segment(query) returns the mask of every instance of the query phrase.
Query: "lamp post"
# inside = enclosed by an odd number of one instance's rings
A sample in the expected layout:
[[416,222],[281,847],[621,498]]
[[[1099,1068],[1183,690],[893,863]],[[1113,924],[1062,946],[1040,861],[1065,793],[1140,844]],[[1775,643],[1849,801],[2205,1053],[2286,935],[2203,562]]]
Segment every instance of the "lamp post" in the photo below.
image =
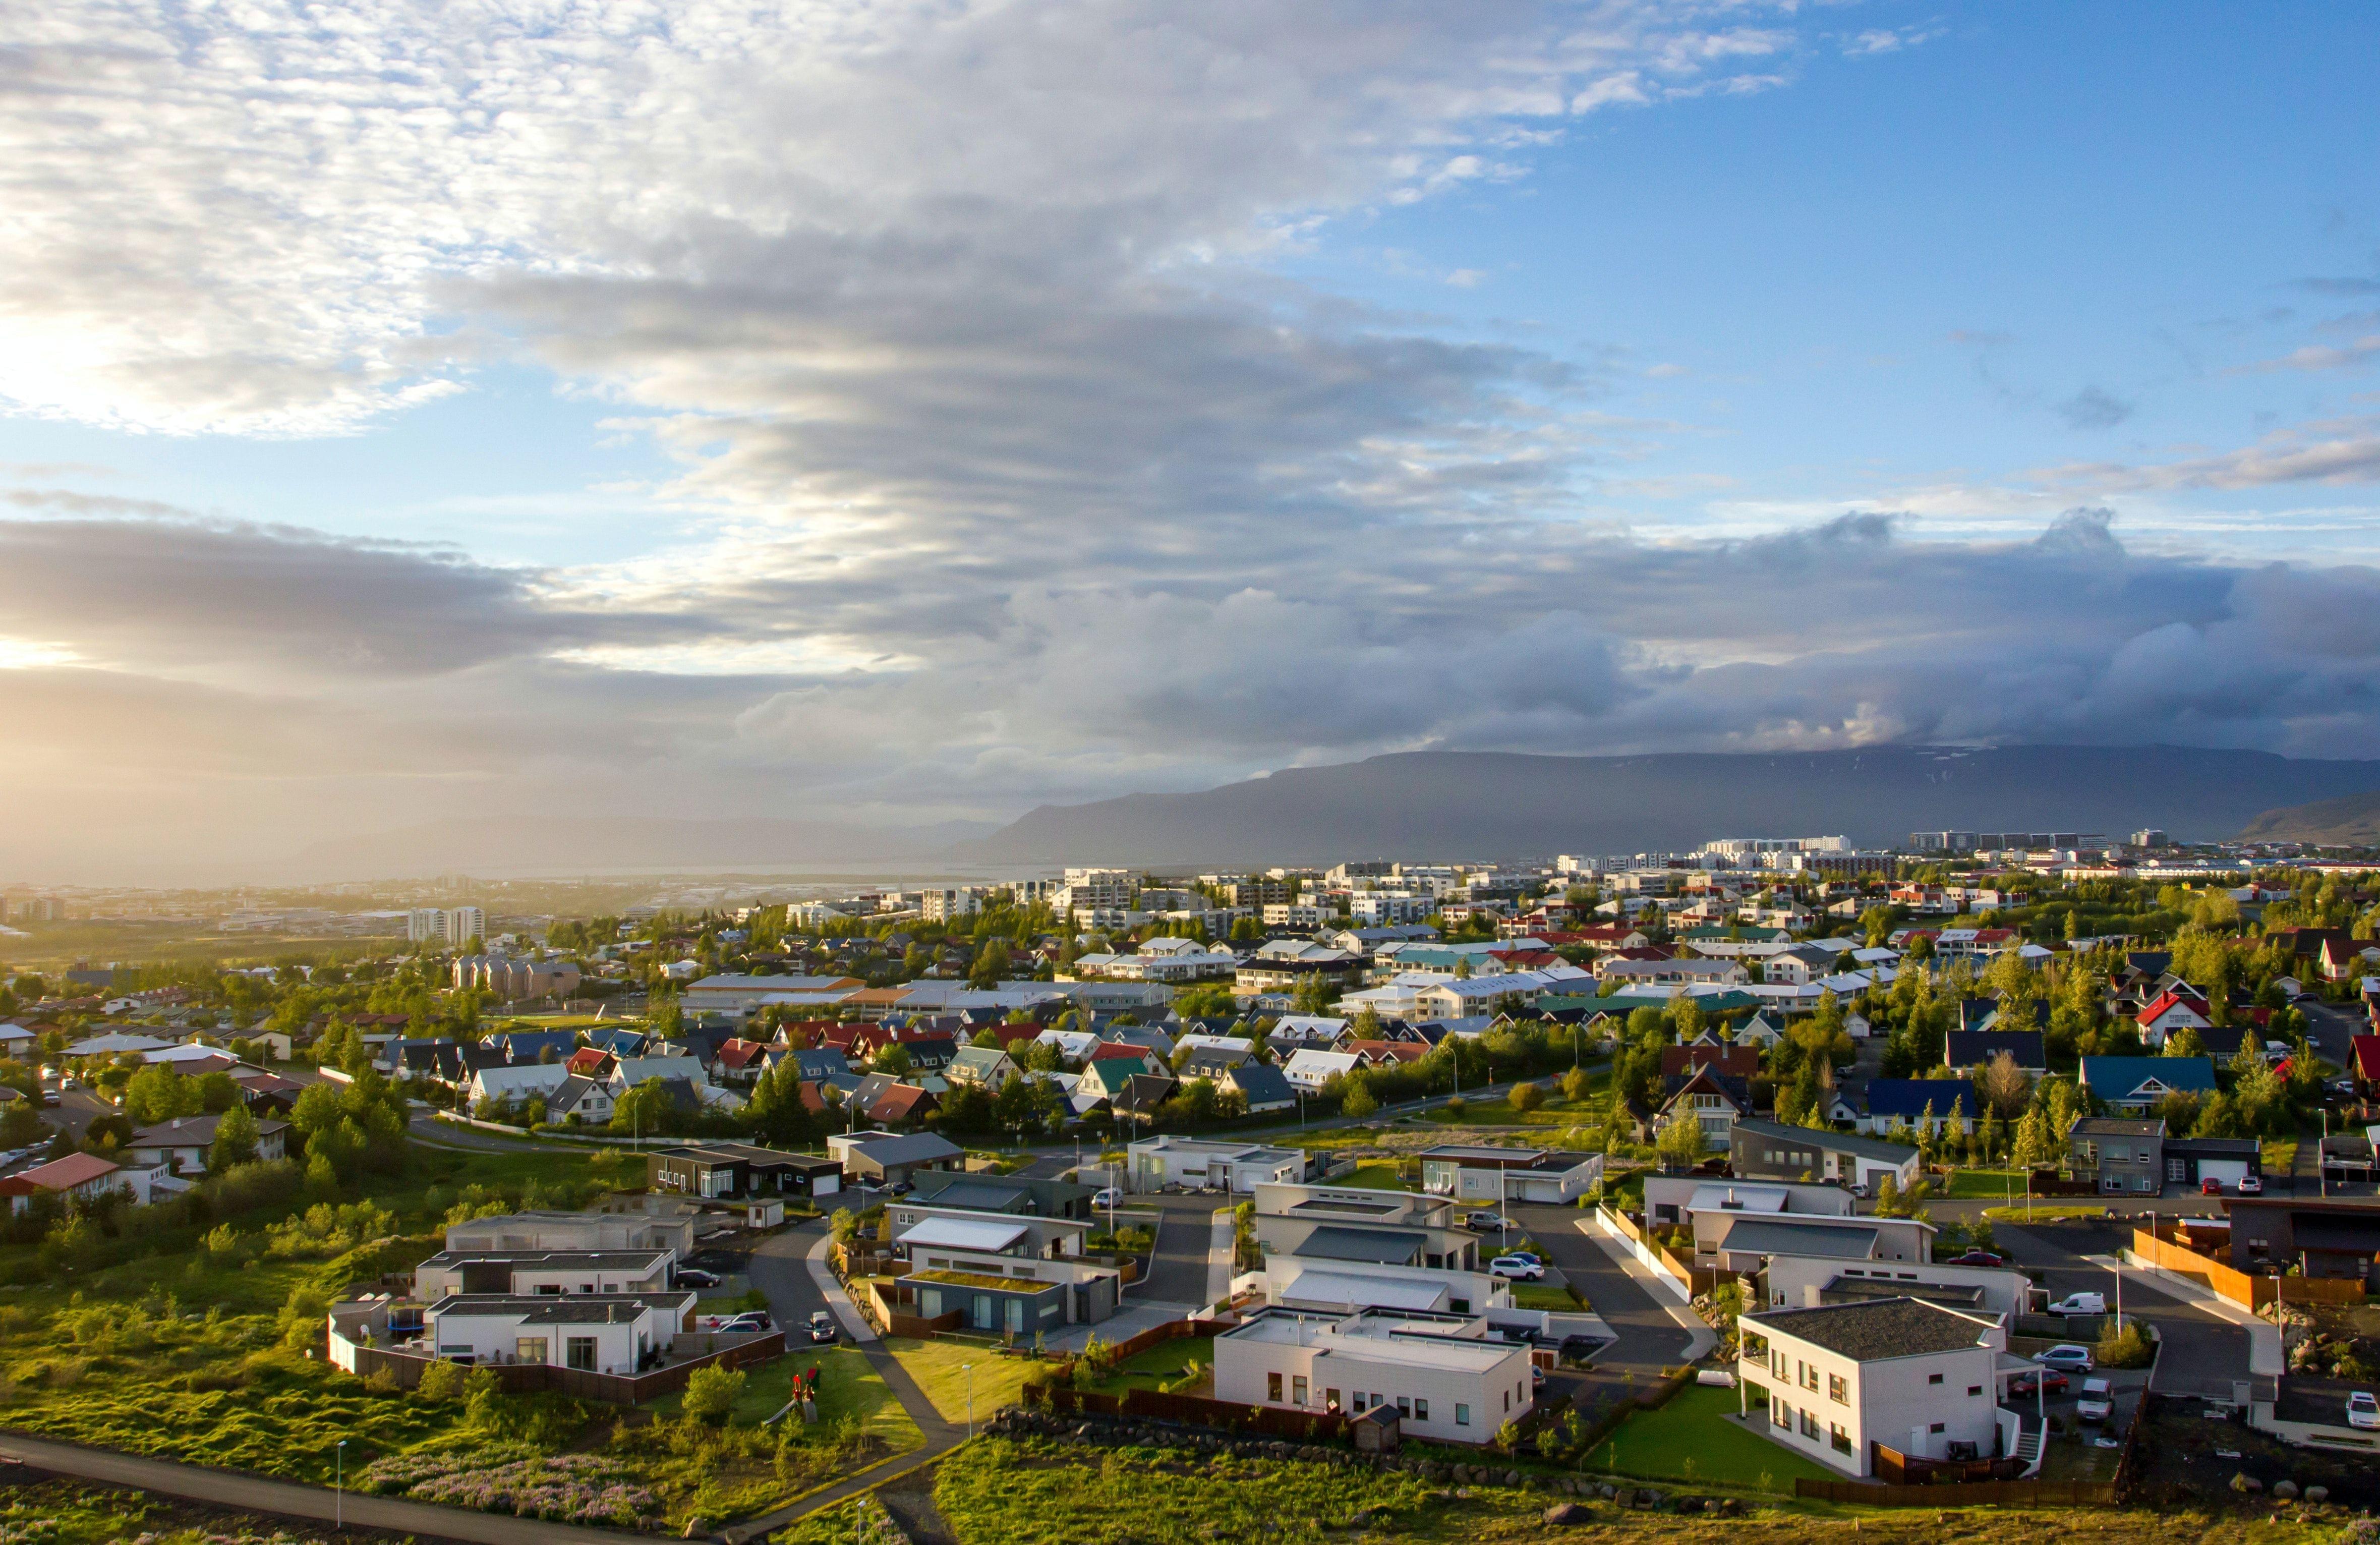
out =
[[963,1365],[963,1371],[966,1376],[967,1434],[971,1440],[973,1434],[972,1363]]
[[340,1440],[335,1447],[334,1492],[334,1528],[343,1529],[344,1450],[346,1445],[346,1440]]

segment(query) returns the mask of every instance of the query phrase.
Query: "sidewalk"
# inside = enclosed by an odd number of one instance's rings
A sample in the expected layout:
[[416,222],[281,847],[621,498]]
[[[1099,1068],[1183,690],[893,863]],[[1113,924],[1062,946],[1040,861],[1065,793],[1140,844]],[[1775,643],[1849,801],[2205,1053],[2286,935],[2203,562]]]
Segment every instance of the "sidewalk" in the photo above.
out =
[[874,1330],[860,1314],[835,1276],[826,1259],[833,1239],[829,1235],[820,1236],[806,1255],[805,1264],[814,1283],[848,1336],[856,1343],[875,1343],[880,1339]]

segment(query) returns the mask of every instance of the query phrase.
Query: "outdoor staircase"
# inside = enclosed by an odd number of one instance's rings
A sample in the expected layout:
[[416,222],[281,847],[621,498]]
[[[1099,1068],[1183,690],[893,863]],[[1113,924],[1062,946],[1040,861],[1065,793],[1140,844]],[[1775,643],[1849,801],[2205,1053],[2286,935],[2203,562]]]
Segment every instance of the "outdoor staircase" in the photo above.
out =
[[2044,1426],[2037,1424],[2030,1427],[2021,1427],[2014,1450],[2014,1455],[2023,1463],[2022,1476],[2029,1478],[2035,1476],[2041,1467],[2046,1429]]

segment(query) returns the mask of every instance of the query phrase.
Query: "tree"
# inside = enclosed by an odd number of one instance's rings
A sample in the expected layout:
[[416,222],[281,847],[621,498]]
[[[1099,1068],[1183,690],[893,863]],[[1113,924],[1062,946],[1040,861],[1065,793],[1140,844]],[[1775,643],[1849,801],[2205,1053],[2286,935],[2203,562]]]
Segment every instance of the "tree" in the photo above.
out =
[[1376,1113],[1378,1108],[1378,1101],[1372,1093],[1366,1081],[1359,1077],[1350,1077],[1348,1081],[1346,1090],[1342,1101],[1342,1113],[1352,1119],[1364,1120]]
[[746,1373],[714,1366],[697,1369],[688,1379],[682,1400],[682,1409],[687,1420],[716,1427],[726,1423],[747,1381]]
[[2058,1157],[2057,1146],[2050,1134],[2047,1115],[2045,1110],[2037,1103],[2027,1110],[2018,1125],[2014,1143],[2013,1162],[2021,1167],[2038,1168],[2053,1164]]
[[200,1113],[201,1102],[198,1085],[162,1064],[151,1064],[135,1073],[124,1090],[123,1112],[136,1127],[154,1125],[176,1117]]
[[1508,1095],[1508,1101],[1515,1112],[1524,1113],[1536,1110],[1543,1105],[1545,1097],[1542,1089],[1533,1081],[1523,1081],[1513,1084]]
[[244,1105],[236,1105],[222,1113],[217,1125],[214,1141],[208,1152],[207,1168],[211,1174],[221,1174],[237,1166],[252,1162],[257,1159],[260,1134],[257,1124]]
[[969,985],[981,989],[990,989],[1007,978],[1010,972],[1010,955],[1003,943],[996,938],[986,941],[978,952],[969,974]]
[[1699,1120],[1689,1113],[1677,1115],[1660,1131],[1655,1145],[1656,1153],[1666,1168],[1682,1170],[1694,1168],[1708,1151],[1709,1143]]
[[1982,1068],[1974,1081],[1979,1101],[1986,1109],[2003,1116],[2012,1116],[2026,1107],[2031,1098],[2032,1080],[2009,1051],[2000,1051]]
[[1705,1021],[1704,1012],[1693,997],[1681,989],[1670,998],[1669,1012],[1680,1043],[1689,1042],[1701,1033]]
[[911,1071],[913,1064],[911,1057],[905,1046],[896,1041],[882,1048],[872,1060],[871,1065],[875,1071],[891,1075],[897,1077]]
[[665,1135],[675,1124],[678,1110],[660,1077],[650,1077],[623,1093],[615,1102],[610,1125],[611,1131],[634,1136]]

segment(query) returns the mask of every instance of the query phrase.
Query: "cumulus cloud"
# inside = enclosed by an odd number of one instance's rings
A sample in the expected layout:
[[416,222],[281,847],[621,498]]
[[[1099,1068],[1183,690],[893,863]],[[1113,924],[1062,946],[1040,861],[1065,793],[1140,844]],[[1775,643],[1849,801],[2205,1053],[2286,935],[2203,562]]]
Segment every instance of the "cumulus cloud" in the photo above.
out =
[[2095,386],[2088,386],[2071,397],[2055,405],[2055,409],[2069,427],[2077,430],[2102,430],[2115,427],[2132,416],[2133,406]]

